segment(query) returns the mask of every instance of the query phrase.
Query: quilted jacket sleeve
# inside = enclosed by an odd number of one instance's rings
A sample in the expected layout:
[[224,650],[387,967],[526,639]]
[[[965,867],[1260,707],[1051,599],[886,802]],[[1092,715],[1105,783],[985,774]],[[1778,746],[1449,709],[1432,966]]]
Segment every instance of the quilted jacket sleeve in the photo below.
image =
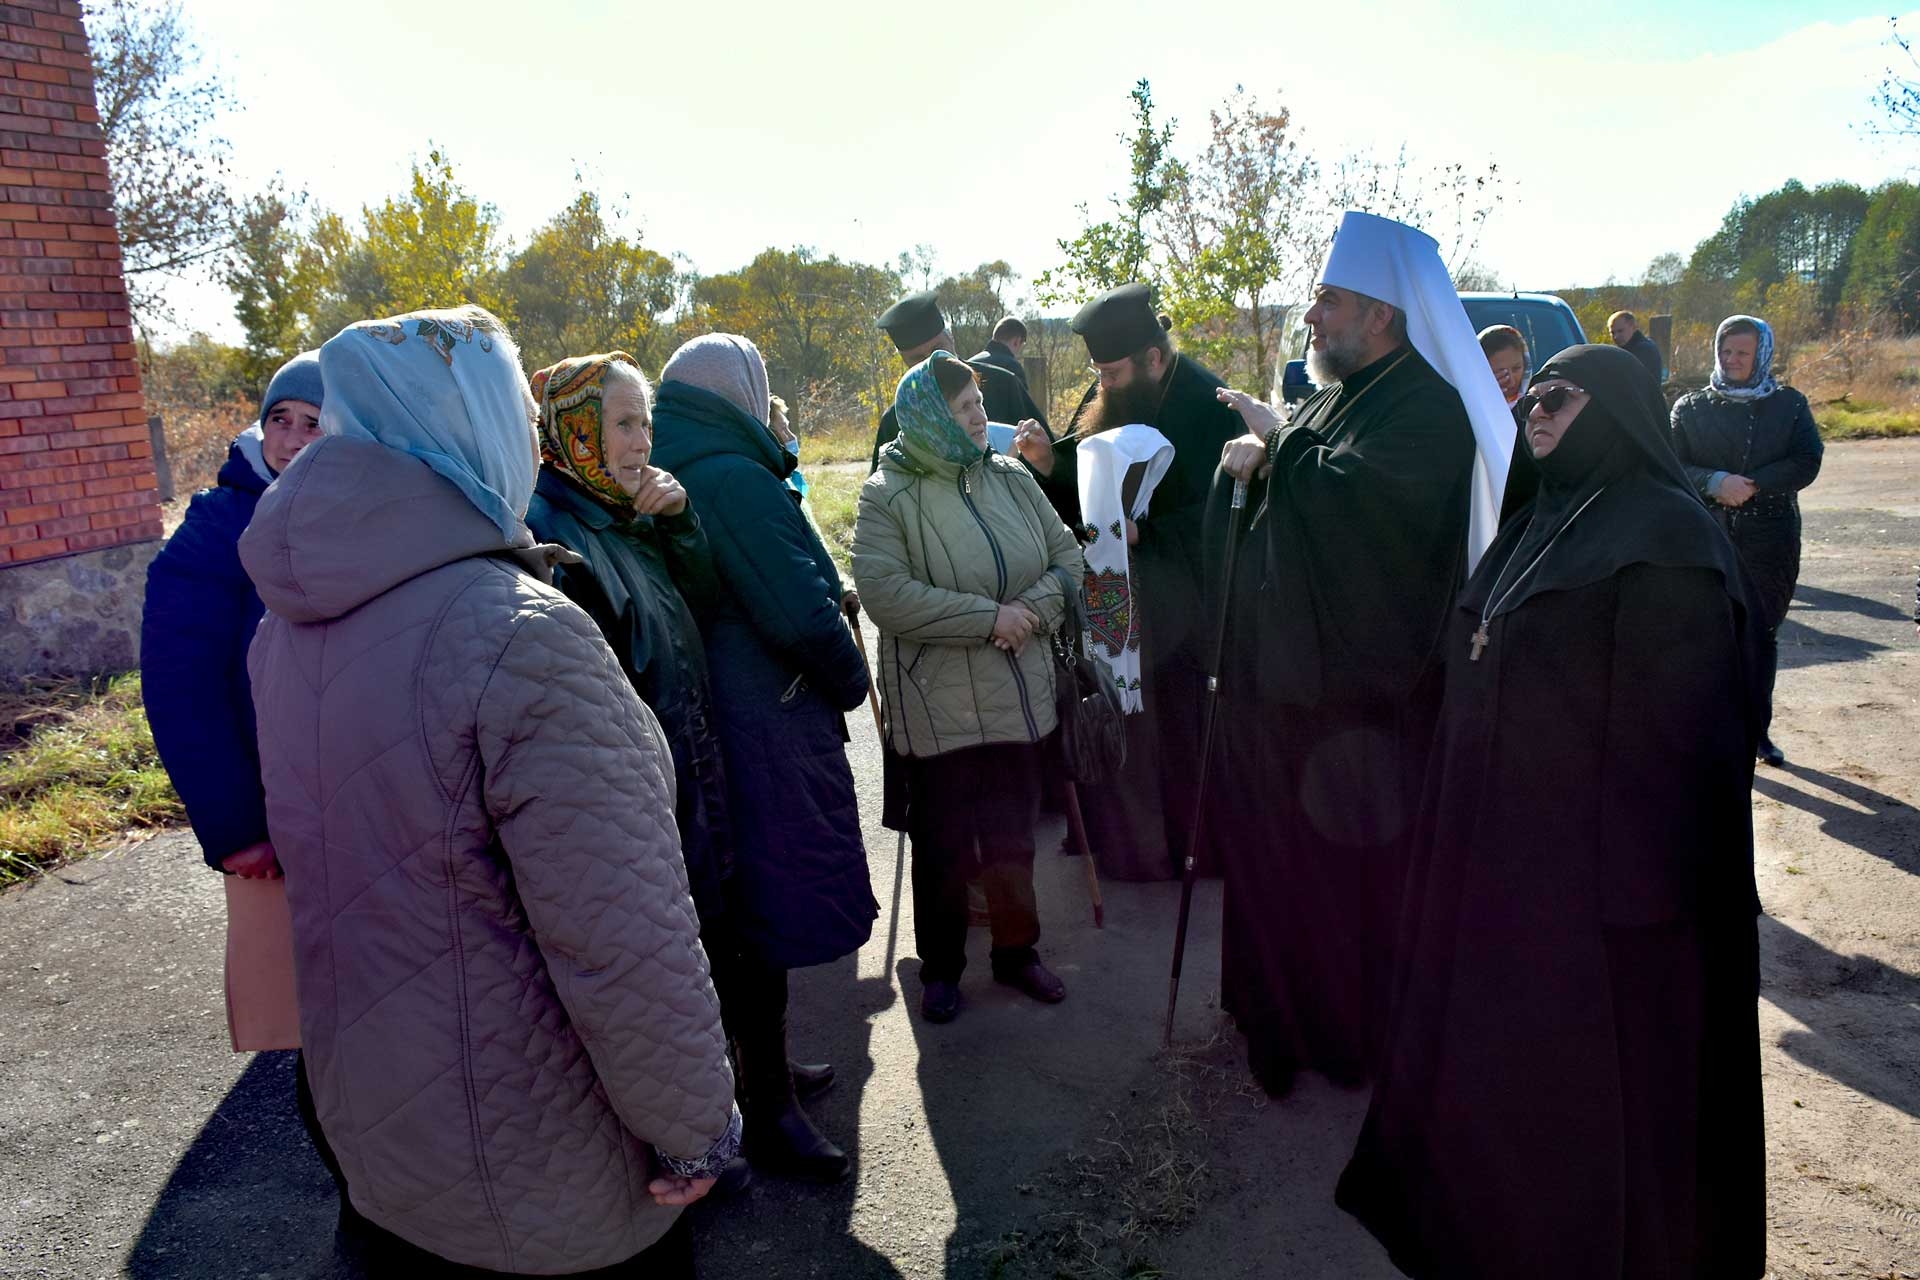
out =
[[208,865],[218,868],[225,857],[269,838],[246,661],[261,606],[238,557],[237,542],[251,512],[231,495],[217,490],[196,497],[186,518],[149,567],[142,626],[141,656],[143,700],[157,750],[185,808]]
[[630,1131],[668,1156],[696,1161],[730,1129],[734,1088],[719,1017],[676,834],[671,760],[656,720],[638,699],[586,613],[554,599],[523,617],[489,680],[479,706],[479,738],[488,807],[552,982],[617,1113]]

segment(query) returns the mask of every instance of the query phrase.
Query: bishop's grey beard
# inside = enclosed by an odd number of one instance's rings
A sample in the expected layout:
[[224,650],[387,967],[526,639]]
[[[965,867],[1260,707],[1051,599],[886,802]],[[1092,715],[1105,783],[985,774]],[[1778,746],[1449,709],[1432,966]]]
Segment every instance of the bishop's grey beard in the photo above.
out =
[[1309,348],[1307,363],[1309,375],[1317,385],[1324,386],[1343,381],[1366,365],[1365,339],[1362,333],[1324,331],[1323,336],[1326,344],[1324,349]]

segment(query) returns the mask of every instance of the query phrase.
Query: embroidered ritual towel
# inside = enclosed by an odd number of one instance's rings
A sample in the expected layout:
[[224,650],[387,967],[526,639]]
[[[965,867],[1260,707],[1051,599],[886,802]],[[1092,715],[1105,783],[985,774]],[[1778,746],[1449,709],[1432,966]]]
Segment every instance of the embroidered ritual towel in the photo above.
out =
[[1153,491],[1174,460],[1174,446],[1158,429],[1136,424],[1086,437],[1077,444],[1078,485],[1081,510],[1090,535],[1084,547],[1086,568],[1085,587],[1088,649],[1107,663],[1121,692],[1123,712],[1133,715],[1143,709],[1139,628],[1125,527],[1127,518],[1140,519],[1147,510]]

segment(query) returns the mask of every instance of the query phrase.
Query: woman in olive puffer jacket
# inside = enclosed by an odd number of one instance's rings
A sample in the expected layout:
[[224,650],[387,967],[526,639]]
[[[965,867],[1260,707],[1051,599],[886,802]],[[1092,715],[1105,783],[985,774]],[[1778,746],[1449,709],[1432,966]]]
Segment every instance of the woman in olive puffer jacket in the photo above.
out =
[[1053,670],[1045,638],[1059,625],[1066,605],[1059,569],[1076,585],[1085,573],[1080,549],[1025,468],[986,449],[986,417],[975,373],[950,353],[937,352],[906,374],[895,397],[899,436],[881,452],[880,467],[861,490],[853,550],[853,572],[863,605],[881,632],[879,664],[890,747],[908,762],[917,948],[922,962],[923,1014],[940,1023],[956,1015],[968,920],[966,882],[977,858],[992,923],[994,978],[1049,1003],[1064,998],[1064,986],[1040,962],[1032,870],[1044,741],[1056,728]]

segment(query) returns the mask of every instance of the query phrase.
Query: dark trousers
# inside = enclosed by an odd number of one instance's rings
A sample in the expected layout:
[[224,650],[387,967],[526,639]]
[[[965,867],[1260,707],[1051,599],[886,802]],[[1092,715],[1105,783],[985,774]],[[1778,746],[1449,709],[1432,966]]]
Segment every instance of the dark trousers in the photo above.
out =
[[736,1053],[737,1093],[747,1119],[770,1118],[791,1103],[793,1097],[787,1047],[788,971],[767,965],[735,944],[724,924],[702,930],[712,977],[720,1002],[724,1029]]
[[909,826],[913,847],[912,879],[916,946],[922,963],[921,980],[957,982],[964,968],[968,923],[967,882],[976,865],[991,917],[992,963],[996,974],[1014,974],[1033,961],[1040,932],[1033,884],[1034,828],[1038,820],[1042,755],[1035,744],[992,744],[909,761],[911,796]]

